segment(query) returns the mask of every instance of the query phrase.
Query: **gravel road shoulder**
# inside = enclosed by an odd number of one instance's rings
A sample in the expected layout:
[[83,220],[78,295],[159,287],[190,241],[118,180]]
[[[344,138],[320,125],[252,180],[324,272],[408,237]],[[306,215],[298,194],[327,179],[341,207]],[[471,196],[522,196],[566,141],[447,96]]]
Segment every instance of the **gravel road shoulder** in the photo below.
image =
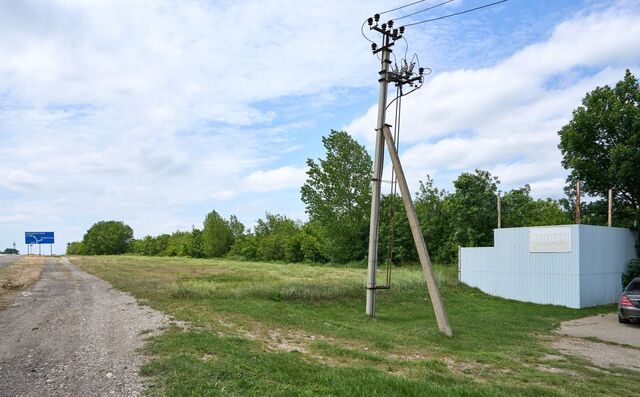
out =
[[170,322],[164,314],[138,305],[135,299],[129,295],[113,289],[107,282],[81,271],[63,258],[47,260],[40,281],[17,295],[11,307],[0,314],[0,396],[79,396],[136,396],[142,393],[144,385],[137,372],[144,359],[135,350],[142,347],[149,332],[159,330]]
[[552,347],[564,353],[578,356],[588,359],[595,365],[602,368],[617,366],[633,370],[640,371],[640,324],[618,324],[616,313],[610,313],[563,322],[557,331],[558,337],[550,343]]

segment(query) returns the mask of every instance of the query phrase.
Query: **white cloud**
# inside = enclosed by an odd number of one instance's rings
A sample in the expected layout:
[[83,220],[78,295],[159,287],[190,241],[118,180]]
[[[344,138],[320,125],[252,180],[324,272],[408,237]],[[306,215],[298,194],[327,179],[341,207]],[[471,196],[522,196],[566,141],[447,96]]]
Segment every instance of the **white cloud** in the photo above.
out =
[[[37,225],[62,231],[61,241],[81,238],[78,232],[100,219],[125,219],[139,235],[161,231],[162,227],[188,227],[209,210],[250,192],[265,193],[298,186],[305,171],[285,158],[304,148],[293,135],[310,122],[296,118],[294,107],[324,109],[335,101],[334,91],[354,89],[369,83],[365,75],[356,72],[371,63],[370,56],[353,57],[353,47],[367,48],[356,28],[358,21],[384,2],[346,3],[335,0],[300,4],[292,0],[225,2],[151,0],[131,1],[56,0],[45,2],[27,0],[0,2],[0,209],[0,238]],[[264,106],[265,102],[300,97],[291,108]]]
[[[358,30],[363,16],[389,5],[385,1],[351,2],[332,0],[304,3],[288,0],[229,2],[149,0],[49,0],[0,1],[0,240],[0,244],[27,229],[56,229],[61,242],[78,238],[95,221],[112,218],[127,221],[139,235],[164,232],[197,225],[207,211],[224,206],[229,211],[244,210],[249,218],[266,210],[285,211],[296,218],[303,215],[298,193],[291,194],[304,180],[303,158],[319,155],[302,151],[319,148],[319,136],[305,143],[302,133],[316,125],[319,114],[332,120],[361,101],[358,89],[373,87],[376,64]],[[555,129],[564,122],[582,94],[597,84],[610,83],[620,78],[623,65],[639,63],[637,13],[608,11],[566,21],[547,41],[527,48],[490,68],[440,73],[404,104],[403,156],[411,179],[426,172],[446,176],[460,168],[481,166],[504,173],[503,179],[518,183],[525,178],[540,187],[563,173],[539,164],[557,163]],[[450,42],[434,40],[433,32],[456,27],[444,24],[423,30],[424,36],[414,42],[419,49],[438,45],[443,55],[452,47]],[[372,113],[354,121],[348,129],[361,137],[370,136]],[[591,79],[573,78],[567,73],[585,66],[599,69]],[[547,88],[548,79],[564,80],[562,89]],[[513,163],[520,164],[521,172],[506,173]]]
[[[548,39],[524,48],[491,67],[443,72],[427,78],[424,87],[404,100],[401,140],[404,149],[402,156],[410,178],[414,184],[427,173],[457,172],[482,168],[491,170],[501,178],[507,188],[530,183],[536,195],[551,195],[555,197],[563,195],[562,184],[557,184],[566,174],[560,163],[557,131],[570,119],[572,110],[578,106],[583,95],[598,85],[613,84],[623,77],[624,68],[640,65],[640,28],[640,10],[636,7],[613,7],[608,10],[575,17],[558,25]],[[373,105],[364,115],[356,119],[346,127],[347,131],[365,139],[371,144],[377,108]],[[435,181],[445,186],[448,181]]]
[[243,179],[244,191],[265,192],[290,188],[295,187],[299,188],[303,183],[306,178],[306,168],[300,168],[288,166],[266,171],[261,170],[252,173]]

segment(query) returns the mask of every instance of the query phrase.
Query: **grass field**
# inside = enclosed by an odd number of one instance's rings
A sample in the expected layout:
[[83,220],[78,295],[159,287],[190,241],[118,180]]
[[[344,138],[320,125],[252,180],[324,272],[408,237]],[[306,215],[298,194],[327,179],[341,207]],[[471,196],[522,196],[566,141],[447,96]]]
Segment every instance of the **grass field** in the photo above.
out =
[[546,346],[556,336],[551,332],[561,321],[614,310],[613,306],[579,310],[546,305],[527,304],[495,298],[459,284],[454,267],[436,267],[436,273],[454,333],[453,339],[442,336],[438,331],[420,271],[416,268],[402,268],[394,272],[394,288],[379,293],[377,318],[373,321],[364,315],[365,269],[210,260],[122,256],[118,257],[72,257],[72,262],[87,271],[107,280],[117,288],[131,293],[149,306],[172,315],[177,320],[191,323],[185,329],[174,327],[158,337],[151,338],[145,350],[153,358],[141,371],[152,379],[152,394],[207,396],[227,395],[250,396],[615,396],[636,395],[640,374],[622,368],[600,369],[579,358],[560,354]]

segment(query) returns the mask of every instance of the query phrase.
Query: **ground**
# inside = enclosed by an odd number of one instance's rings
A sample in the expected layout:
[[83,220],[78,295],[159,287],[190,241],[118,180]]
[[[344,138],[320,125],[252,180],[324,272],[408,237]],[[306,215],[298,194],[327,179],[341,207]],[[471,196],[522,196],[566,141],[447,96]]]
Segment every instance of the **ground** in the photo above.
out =
[[43,265],[41,280],[34,286],[17,293],[10,308],[0,313],[0,396],[101,396],[105,395],[128,396],[140,395],[143,390],[143,382],[138,373],[142,358],[135,350],[143,346],[143,333],[151,332],[168,323],[166,316],[150,309],[140,307],[132,297],[124,293],[113,290],[109,284],[76,268],[65,259],[52,258],[29,264],[35,267]]
[[620,324],[617,317],[617,313],[609,313],[563,322],[556,333],[566,336],[557,339],[552,342],[551,346],[563,352],[580,356],[589,360],[598,366],[607,368],[617,366],[640,371],[640,324],[636,323],[630,324]]
[[12,263],[16,261],[19,257],[18,255],[10,255],[0,254],[0,269],[7,266]]
[[[604,340],[601,335],[571,336],[568,330],[585,329],[575,325],[594,320],[574,320],[614,312],[614,305],[580,310],[547,305],[536,305],[495,298],[457,283],[455,267],[436,267],[436,273],[455,336],[449,339],[438,331],[419,268],[394,269],[392,290],[380,292],[376,320],[364,316],[365,269],[296,264],[251,263],[234,261],[122,256],[118,257],[71,257],[72,265],[64,260],[46,261],[40,282],[15,294],[12,306],[0,315],[0,395],[136,395],[142,390],[144,378],[149,386],[146,394],[179,396],[228,395],[247,396],[352,395],[387,396],[631,396],[636,394],[640,371],[634,369],[639,348]],[[152,332],[169,322],[160,312],[177,320],[162,333]],[[108,281],[121,292],[75,266]],[[26,273],[23,265],[13,275]],[[137,365],[141,365],[142,380],[137,374]],[[19,266],[18,262],[1,271]]]

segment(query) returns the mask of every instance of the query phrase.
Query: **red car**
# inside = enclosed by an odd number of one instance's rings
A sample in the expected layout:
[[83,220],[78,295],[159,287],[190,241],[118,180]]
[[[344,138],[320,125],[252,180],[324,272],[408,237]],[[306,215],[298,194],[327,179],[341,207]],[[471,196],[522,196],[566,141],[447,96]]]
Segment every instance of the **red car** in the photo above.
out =
[[632,280],[622,293],[618,303],[618,319],[620,323],[627,323],[640,320],[640,276]]

